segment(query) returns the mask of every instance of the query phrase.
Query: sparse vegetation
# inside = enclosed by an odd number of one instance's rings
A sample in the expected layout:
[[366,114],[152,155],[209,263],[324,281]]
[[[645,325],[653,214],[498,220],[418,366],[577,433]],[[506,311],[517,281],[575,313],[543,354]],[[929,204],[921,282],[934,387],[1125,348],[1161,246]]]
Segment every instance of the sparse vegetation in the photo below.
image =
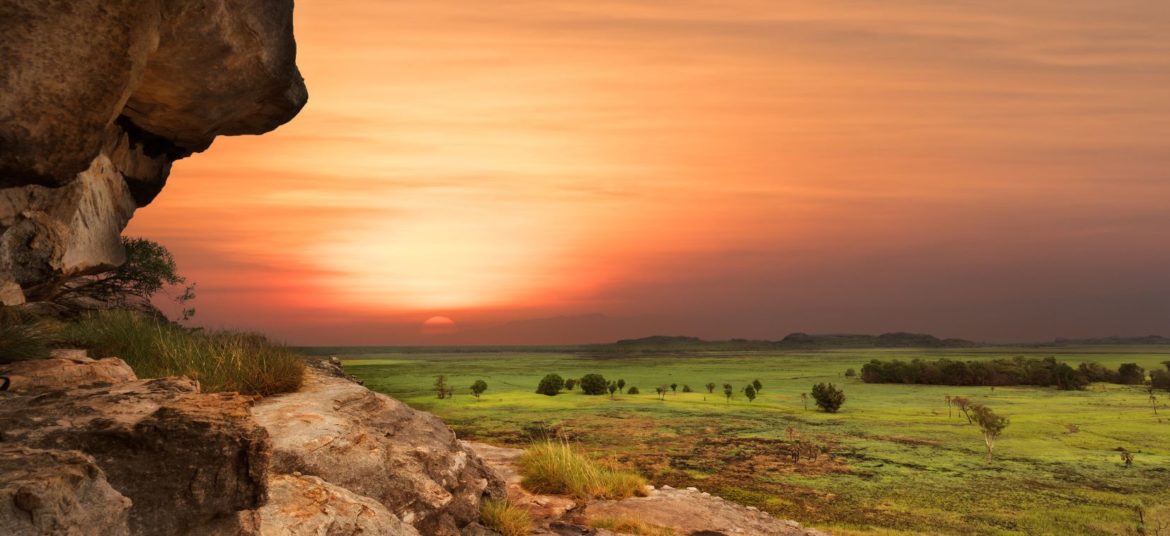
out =
[[620,534],[643,536],[674,536],[676,533],[670,528],[654,526],[633,518],[627,517],[601,517],[588,520],[588,526],[595,529],[605,529]]
[[171,287],[181,287],[169,297],[180,306],[179,319],[186,320],[195,315],[195,309],[188,306],[195,296],[194,292],[195,286],[178,273],[178,268],[170,251],[161,244],[144,238],[122,237],[121,241],[126,255],[124,263],[115,269],[93,275],[86,275],[64,281],[51,297],[52,301],[74,311],[115,308],[152,312],[156,311],[150,303],[151,298]]
[[446,399],[451,395],[453,388],[448,384],[446,375],[441,374],[436,376],[432,386],[432,388],[435,392],[438,399]]
[[845,394],[832,383],[818,383],[811,389],[811,394],[817,405],[824,411],[830,413],[836,413],[846,400]]
[[486,499],[481,503],[480,518],[482,525],[494,530],[504,536],[527,536],[531,529],[531,520],[528,511],[505,500]]
[[57,328],[53,323],[11,310],[0,308],[0,364],[23,360],[44,358],[49,356],[51,344],[56,340]]
[[981,404],[972,404],[972,418],[979,427],[984,437],[985,443],[987,450],[987,462],[991,464],[995,442],[998,437],[1009,424],[1009,420],[1005,417],[997,415],[993,410],[986,406]]
[[121,357],[141,377],[187,376],[199,381],[205,392],[234,391],[247,394],[268,395],[293,391],[301,387],[305,364],[296,353],[257,334],[211,331],[195,331],[129,311],[110,310],[91,313],[75,323],[66,325],[60,333],[64,344],[89,349],[92,357]]
[[577,499],[617,499],[645,495],[646,481],[639,475],[599,464],[576,450],[567,442],[543,441],[531,445],[520,458],[519,467],[523,479],[522,486],[530,491],[538,493],[567,495]]

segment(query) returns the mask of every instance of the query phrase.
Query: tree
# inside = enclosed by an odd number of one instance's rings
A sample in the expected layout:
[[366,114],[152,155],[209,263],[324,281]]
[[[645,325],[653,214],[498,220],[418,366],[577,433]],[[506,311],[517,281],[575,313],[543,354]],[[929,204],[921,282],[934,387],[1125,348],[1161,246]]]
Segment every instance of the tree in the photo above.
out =
[[761,391],[762,389],[762,384],[759,379],[754,379],[751,385],[757,393]]
[[477,399],[486,391],[488,387],[487,383],[484,380],[480,379],[474,382],[470,388],[472,393]]
[[437,375],[433,385],[434,392],[436,392],[437,398],[444,399],[449,395],[449,389],[446,376],[444,375]]
[[640,394],[639,390],[636,386],[632,386],[627,390],[627,394],[634,395]]
[[845,377],[850,378],[856,377],[857,374],[855,369],[853,368],[849,368],[845,371],[844,375]]
[[1145,382],[1145,373],[1144,369],[1135,363],[1125,363],[1119,366],[1117,377],[1117,382],[1121,384],[1132,385],[1137,385]]
[[1153,370],[1149,372],[1150,378],[1150,387],[1157,389],[1170,390],[1170,372],[1159,370]]
[[944,399],[948,410],[948,418],[952,417],[952,398],[950,395],[946,395]]
[[753,402],[756,397],[756,390],[753,385],[747,385],[744,391],[745,395],[749,400],[749,402]]
[[180,306],[180,320],[187,320],[194,316],[196,310],[187,306],[195,297],[195,285],[187,282],[186,278],[178,274],[177,265],[170,251],[159,243],[144,238],[122,237],[121,241],[126,254],[124,264],[110,271],[76,278],[64,282],[50,299],[56,303],[76,308],[131,307],[154,310],[150,303],[151,298],[168,288],[184,285],[172,299]]
[[614,398],[616,393],[619,389],[617,382],[610,382],[608,385],[608,391],[612,401]]
[[663,385],[656,388],[656,392],[660,398],[660,400],[664,400],[664,396],[667,390],[667,386]]
[[974,421],[978,424],[983,435],[987,450],[987,462],[991,464],[995,440],[1009,424],[1009,420],[1005,417],[997,415],[988,407],[977,403],[971,404],[971,411]]
[[1152,393],[1152,388],[1151,391],[1149,395],[1149,400],[1152,406],[1154,414],[1157,415],[1157,396]]
[[677,390],[678,385],[677,383],[673,383],[669,385],[672,392],[676,392]]
[[846,400],[845,394],[832,383],[818,383],[812,387],[811,393],[817,405],[824,411],[830,413],[836,413]]
[[713,394],[714,389],[718,386],[713,382],[708,382],[705,386],[709,394]]
[[625,390],[624,389],[626,385],[626,381],[623,379],[618,378],[617,382],[617,386],[619,391]]
[[724,394],[727,400],[728,405],[733,394],[733,387],[729,384],[724,384]]
[[807,402],[809,397],[808,393],[801,393],[802,404],[804,408],[805,411],[807,411]]
[[689,385],[685,384],[684,384],[682,388],[682,392],[686,393],[690,393],[694,391],[693,390]]
[[1115,451],[1119,452],[1120,457],[1124,464],[1125,468],[1129,468],[1133,465],[1134,458],[1133,454],[1124,447],[1116,447]]
[[973,424],[973,419],[971,413],[972,404],[968,398],[957,396],[951,397],[951,402],[953,406],[961,411],[966,418],[969,424]]
[[555,396],[561,391],[565,384],[565,381],[557,374],[547,374],[540,382],[535,392],[549,396]]
[[565,380],[565,389],[571,391],[573,390],[577,383],[577,379],[573,378],[572,378]]
[[580,388],[584,394],[591,395],[601,395],[607,392],[608,388],[608,383],[603,376],[599,374],[591,373],[584,376],[580,379],[579,384]]

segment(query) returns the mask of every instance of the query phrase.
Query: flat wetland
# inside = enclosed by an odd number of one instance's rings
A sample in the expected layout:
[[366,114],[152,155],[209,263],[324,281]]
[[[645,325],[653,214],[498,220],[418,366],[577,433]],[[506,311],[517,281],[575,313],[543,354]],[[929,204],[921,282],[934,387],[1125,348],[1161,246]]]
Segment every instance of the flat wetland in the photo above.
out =
[[[598,354],[570,349],[444,349],[348,348],[312,350],[342,357],[348,372],[363,379],[367,386],[442,417],[462,438],[520,448],[548,432],[564,437],[601,459],[639,471],[655,485],[694,486],[731,500],[839,534],[1139,534],[1140,510],[1147,534],[1170,534],[1170,405],[1170,393],[1160,391],[1156,415],[1144,387],[1095,383],[1082,392],[1036,387],[968,387],[868,384],[843,375],[873,359],[948,358],[962,360],[1053,356],[1072,365],[1095,361],[1114,368],[1133,361],[1150,371],[1170,359],[1170,347],[1118,347],[993,347],[950,349],[843,349],[810,351],[719,351],[685,350]],[[1011,423],[996,444],[994,463],[987,464],[981,432],[944,402],[946,396],[965,396],[1011,418]],[[533,392],[547,372],[574,379],[593,372],[638,388],[640,395],[586,396],[578,389],[550,397]],[[837,415],[816,411],[810,396],[806,410],[801,397],[816,382],[832,382],[843,388],[848,399]],[[438,400],[431,387],[440,373],[457,389],[455,398]],[[752,403],[739,389],[758,378],[764,388]],[[471,396],[468,387],[479,378],[490,386],[480,400]],[[1135,453],[1134,466],[1126,468],[1115,449],[1121,446]],[[654,388],[674,383],[679,387],[660,400]],[[736,395],[728,402],[721,393],[724,382],[735,385]],[[797,462],[793,455],[799,443],[805,451]],[[713,394],[705,392],[708,381],[719,385]]]

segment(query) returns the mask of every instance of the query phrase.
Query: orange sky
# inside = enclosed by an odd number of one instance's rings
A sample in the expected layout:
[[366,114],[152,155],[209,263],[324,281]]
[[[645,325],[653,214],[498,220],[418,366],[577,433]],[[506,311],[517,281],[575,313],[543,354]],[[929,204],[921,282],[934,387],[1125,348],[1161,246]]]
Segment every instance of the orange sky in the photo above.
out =
[[[518,343],[588,342],[659,333],[776,339],[791,331],[823,332],[909,330],[991,341],[1170,331],[1170,12],[1162,1],[800,2],[769,0],[414,2],[300,0],[295,9],[300,64],[312,97],[295,121],[264,137],[222,138],[206,153],[178,163],[160,199],[137,215],[126,233],[158,240],[173,250],[183,271],[199,285],[197,324],[261,330],[297,344]],[[434,316],[450,317],[458,328],[437,335],[422,324]]]

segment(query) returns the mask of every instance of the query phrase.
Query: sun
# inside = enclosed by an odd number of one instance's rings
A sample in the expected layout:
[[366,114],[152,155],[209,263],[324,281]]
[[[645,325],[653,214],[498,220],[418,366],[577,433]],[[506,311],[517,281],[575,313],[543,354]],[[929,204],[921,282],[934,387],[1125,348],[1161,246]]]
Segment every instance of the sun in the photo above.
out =
[[433,316],[425,321],[422,325],[421,334],[431,336],[455,334],[458,330],[454,321],[448,317],[444,316]]

